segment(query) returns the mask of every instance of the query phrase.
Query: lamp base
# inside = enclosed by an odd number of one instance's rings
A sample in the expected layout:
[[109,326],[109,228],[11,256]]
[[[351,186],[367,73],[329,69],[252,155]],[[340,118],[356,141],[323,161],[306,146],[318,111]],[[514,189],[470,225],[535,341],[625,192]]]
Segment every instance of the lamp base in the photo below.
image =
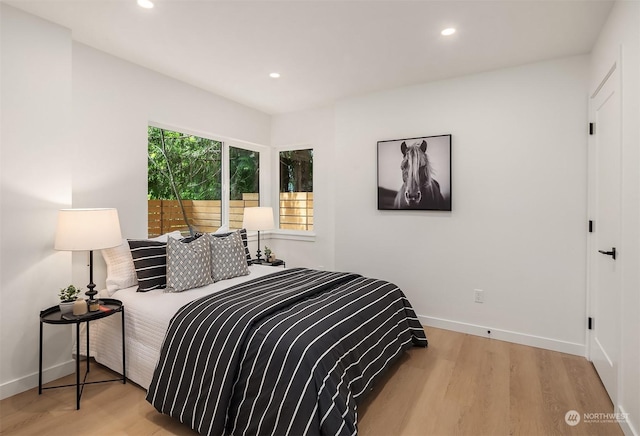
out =
[[90,283],[86,286],[89,290],[84,293],[90,298],[87,302],[89,312],[94,312],[99,310],[99,300],[94,299],[94,297],[98,292],[94,289],[96,286],[93,281],[93,250],[89,250],[89,255],[90,279]]
[[264,261],[261,259],[260,240],[260,231],[258,230],[257,232],[258,246],[256,259],[256,263],[261,263]]
[[84,293],[90,298],[87,300],[87,304],[89,312],[94,312],[99,310],[99,306],[100,302],[98,299],[94,299],[95,295],[99,293],[94,289],[96,285],[92,283],[90,283],[87,287],[90,289]]

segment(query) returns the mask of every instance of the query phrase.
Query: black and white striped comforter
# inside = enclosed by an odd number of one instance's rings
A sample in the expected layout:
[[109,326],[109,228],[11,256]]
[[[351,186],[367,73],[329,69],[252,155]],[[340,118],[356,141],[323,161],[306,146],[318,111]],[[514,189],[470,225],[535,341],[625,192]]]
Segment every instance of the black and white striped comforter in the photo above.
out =
[[390,283],[353,274],[297,269],[290,269],[253,280],[192,302],[181,308],[171,321],[146,399],[161,412],[173,416],[202,434],[215,435],[355,434],[357,430],[356,403],[369,389],[373,381],[404,350],[414,345],[427,346],[426,336],[410,304],[400,289]]

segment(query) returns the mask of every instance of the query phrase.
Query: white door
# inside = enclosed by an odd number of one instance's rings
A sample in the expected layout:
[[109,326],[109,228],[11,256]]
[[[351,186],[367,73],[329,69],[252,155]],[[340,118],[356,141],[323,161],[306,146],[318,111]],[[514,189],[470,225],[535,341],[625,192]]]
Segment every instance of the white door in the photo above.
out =
[[620,245],[621,181],[621,144],[620,127],[621,105],[619,83],[619,69],[615,64],[592,97],[590,103],[591,120],[595,123],[590,150],[590,185],[591,211],[594,222],[594,230],[590,242],[590,316],[594,319],[590,337],[590,357],[615,407],[617,395],[617,386],[621,329],[620,331],[621,295],[620,263],[616,260],[625,254],[616,250]]

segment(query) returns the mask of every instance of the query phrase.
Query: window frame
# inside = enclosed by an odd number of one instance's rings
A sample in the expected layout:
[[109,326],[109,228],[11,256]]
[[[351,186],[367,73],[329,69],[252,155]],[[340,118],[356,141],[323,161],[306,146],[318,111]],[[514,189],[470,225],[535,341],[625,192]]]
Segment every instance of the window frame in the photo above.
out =
[[[149,121],[147,125],[156,128],[173,131],[221,142],[222,144],[222,152],[221,157],[222,161],[221,190],[221,227],[229,227],[230,178],[230,171],[229,158],[230,156],[229,147],[239,148],[252,151],[259,153],[259,165],[260,169],[259,178],[259,184],[260,188],[259,197],[259,201],[261,205],[268,205],[271,188],[269,175],[265,174],[270,166],[271,153],[269,153],[271,147],[259,144],[247,142],[229,138],[223,136],[210,134],[206,132]],[[148,167],[147,169],[147,182],[148,180]],[[148,136],[146,140],[148,143]]]
[[273,152],[272,165],[274,176],[273,182],[274,188],[274,193],[273,204],[276,204],[275,223],[276,228],[271,233],[275,239],[281,239],[307,241],[314,242],[316,235],[316,227],[315,218],[316,212],[315,203],[315,181],[316,183],[315,168],[312,179],[314,186],[314,204],[313,208],[314,216],[314,230],[302,230],[280,229],[280,152],[286,151],[307,150],[313,150],[315,159],[315,147],[309,143],[300,143],[273,147]]

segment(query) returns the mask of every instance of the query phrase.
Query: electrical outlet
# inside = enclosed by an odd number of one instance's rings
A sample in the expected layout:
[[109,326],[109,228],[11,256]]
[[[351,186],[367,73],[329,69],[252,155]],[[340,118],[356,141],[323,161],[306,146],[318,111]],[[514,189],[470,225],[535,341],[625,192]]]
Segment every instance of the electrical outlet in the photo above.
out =
[[479,289],[474,289],[474,301],[477,303],[483,303],[484,301],[484,291]]

